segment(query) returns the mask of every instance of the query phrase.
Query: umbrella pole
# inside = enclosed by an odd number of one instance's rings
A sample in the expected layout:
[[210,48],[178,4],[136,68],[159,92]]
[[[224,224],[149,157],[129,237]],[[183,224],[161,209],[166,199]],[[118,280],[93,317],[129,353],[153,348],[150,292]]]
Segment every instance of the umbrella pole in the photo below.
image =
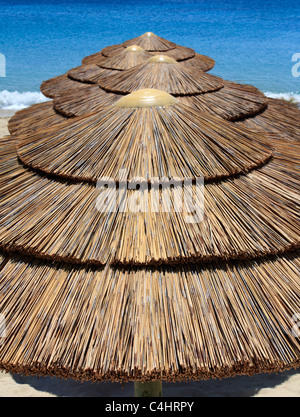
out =
[[162,397],[162,383],[161,381],[157,381],[143,382],[136,381],[135,383],[134,381],[134,397]]

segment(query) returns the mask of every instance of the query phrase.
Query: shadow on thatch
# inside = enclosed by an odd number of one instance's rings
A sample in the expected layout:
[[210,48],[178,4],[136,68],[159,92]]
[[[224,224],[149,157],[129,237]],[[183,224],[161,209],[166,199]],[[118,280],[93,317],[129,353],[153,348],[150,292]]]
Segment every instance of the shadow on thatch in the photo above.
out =
[[[163,383],[163,397],[247,397],[251,397],[258,394],[261,389],[271,389],[287,382],[289,378],[300,374],[298,370],[291,370],[277,374],[263,374],[252,376],[239,376],[222,380],[201,381],[197,381],[182,383]],[[27,384],[37,391],[51,394],[56,396],[75,397],[120,397],[133,396],[133,383],[126,383],[123,388],[121,383],[102,382],[100,383],[80,382],[69,380],[62,380],[57,378],[43,377],[39,378],[33,377],[28,377],[17,375],[12,376],[16,384]]]

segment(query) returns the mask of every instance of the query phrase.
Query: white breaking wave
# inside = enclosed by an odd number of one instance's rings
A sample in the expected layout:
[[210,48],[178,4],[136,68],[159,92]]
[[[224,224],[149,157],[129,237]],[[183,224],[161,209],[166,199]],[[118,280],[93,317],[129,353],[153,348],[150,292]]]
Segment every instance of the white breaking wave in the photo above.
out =
[[21,93],[17,91],[11,92],[7,90],[3,90],[5,91],[0,91],[0,109],[13,110],[17,111],[35,104],[43,102],[50,100],[40,92],[27,92]]
[[295,103],[300,107],[300,94],[290,92],[288,93],[279,93],[265,92],[264,94],[268,97],[276,99],[285,99],[283,100],[291,101]]

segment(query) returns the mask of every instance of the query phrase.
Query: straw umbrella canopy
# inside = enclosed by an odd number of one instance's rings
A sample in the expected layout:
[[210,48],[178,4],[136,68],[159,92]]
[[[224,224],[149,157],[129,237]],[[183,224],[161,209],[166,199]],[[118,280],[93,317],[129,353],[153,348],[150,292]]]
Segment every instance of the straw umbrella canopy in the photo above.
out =
[[[98,62],[98,64],[86,65],[82,65],[78,67],[72,69],[67,73],[68,77],[73,80],[85,83],[93,84],[97,84],[100,80],[107,77],[111,75],[115,75],[124,70],[129,69],[139,64],[143,63],[147,61],[151,55],[138,46],[131,46],[126,48],[122,48],[122,51],[111,58],[106,58],[103,60]],[[72,91],[74,90],[72,87]]]
[[149,59],[152,56],[142,48],[136,45],[132,45],[125,48],[120,53],[113,56],[109,58],[104,59],[102,64],[97,64],[103,68],[122,71],[123,70],[129,69],[135,66],[143,63]]
[[[18,155],[24,164],[41,172],[76,181],[95,182],[98,177],[111,177],[119,181],[118,172],[127,168],[129,177],[144,177],[148,182],[152,178],[194,178],[202,174],[208,182],[236,176],[264,165],[271,158],[270,137],[236,128],[226,122],[205,114],[201,115],[176,101],[162,110],[158,107],[136,109],[122,105],[136,97],[134,93],[119,100],[118,104],[85,118],[68,121],[59,126],[60,134],[56,134],[58,126],[28,137],[13,137],[18,149]],[[29,252],[39,252],[42,248],[46,257],[61,257],[80,261],[104,264],[111,256],[107,238],[122,244],[119,234],[128,228],[131,232],[124,235],[132,241],[130,253],[123,259],[113,247],[115,260],[135,263],[157,263],[163,259],[178,260],[184,255],[193,259],[204,259],[253,255],[257,253],[271,253],[275,250],[281,251],[293,245],[297,236],[294,229],[296,220],[292,209],[293,221],[287,227],[285,237],[276,229],[266,241],[264,233],[270,234],[270,226],[265,216],[248,217],[237,199],[234,214],[227,226],[227,238],[223,237],[222,247],[215,247],[215,241],[208,245],[209,236],[216,236],[216,241],[223,235],[225,226],[219,231],[217,216],[221,214],[214,201],[216,197],[213,193],[209,208],[212,212],[203,223],[185,225],[180,214],[173,213],[174,217],[168,221],[157,222],[155,213],[146,213],[144,222],[154,225],[148,232],[159,236],[163,232],[159,252],[153,239],[147,234],[144,242],[135,239],[135,227],[122,215],[119,221],[112,212],[104,222],[98,221],[100,225],[119,224],[112,235],[101,236],[101,247],[90,246],[94,256],[85,255],[83,260],[74,251],[84,252],[85,244],[79,245],[78,236],[68,237],[69,224],[60,221],[60,215],[53,224],[50,220],[54,207],[45,207],[44,220],[40,217],[39,225],[60,224],[63,230],[59,233],[63,243],[61,248],[49,246],[47,251],[44,246],[44,237],[38,228],[34,248],[23,237],[34,238],[24,230],[15,227],[10,210],[11,228],[4,217],[8,247],[20,247]],[[242,214],[248,224],[256,224],[259,241],[249,242],[253,230],[244,230],[245,238],[238,242],[233,247],[229,237],[231,233],[242,234],[239,227]],[[277,222],[286,222],[287,203],[276,201]],[[239,199],[245,193],[243,200],[246,201],[250,185],[244,185],[243,177],[234,179],[233,188],[237,181],[240,186]],[[225,208],[230,192],[229,183],[225,182],[219,192]],[[255,201],[259,198],[266,214],[269,209],[264,205],[267,189],[260,187],[260,194],[253,192]],[[176,239],[172,230],[177,222],[181,232]],[[219,189],[220,185],[212,184],[212,190]],[[165,97],[171,100],[167,93],[158,93]],[[34,222],[32,218],[27,224],[30,228]],[[146,251],[138,256],[141,246]],[[94,239],[99,239],[99,233],[95,233]],[[90,237],[87,233],[84,238],[89,241]],[[103,246],[107,249],[103,258]],[[34,216],[42,214],[31,211]],[[94,204],[93,198],[88,204]],[[16,240],[19,233],[21,240]],[[143,95],[149,97],[147,91]]]
[[[99,65],[84,65],[74,68],[67,73],[57,77],[55,77],[42,83],[41,88],[42,93],[48,97],[53,98],[58,94],[60,94],[66,91],[72,91],[78,88],[84,88],[83,83],[96,83],[98,78],[105,77],[115,74],[115,71],[119,71],[130,68],[146,61],[151,55],[146,52],[141,48],[137,46],[130,46],[132,47],[122,48],[121,52],[119,53],[112,59],[102,57],[99,61]],[[77,80],[82,84],[78,85],[76,82]]]
[[94,54],[86,57],[82,60],[82,64],[98,64],[104,62],[106,57],[111,57],[122,52],[126,48],[134,45],[142,48],[154,56],[158,53],[163,53],[166,55],[179,61],[185,60],[189,60],[191,64],[204,71],[207,71],[213,68],[215,61],[209,57],[197,53],[192,49],[177,45],[174,43],[159,37],[151,32],[146,32],[146,33],[136,38],[126,41],[122,44],[109,46]]
[[[280,133],[287,138],[300,139],[300,129],[295,122],[299,117],[298,112],[293,106],[280,100],[268,99],[254,87],[224,81],[224,87],[212,93],[202,94],[196,94],[192,97],[183,95],[179,97],[182,102],[190,106],[194,106],[200,110],[204,110],[220,116],[225,119],[242,124],[251,129]],[[18,112],[9,122],[9,130],[13,134],[44,126],[51,126],[62,121],[67,117],[80,116],[102,108],[103,92],[96,87],[86,84],[94,84],[110,75],[117,74],[114,70],[107,70],[94,64],[92,65],[83,65],[70,71],[66,74],[44,82],[41,87],[42,92],[49,98],[57,98],[54,106],[50,103],[38,104]],[[200,61],[194,58],[181,62],[187,65],[203,70]],[[118,49],[124,52],[126,45],[119,45],[106,48],[113,55]],[[104,54],[108,52],[103,50],[100,54],[103,62]],[[150,52],[156,54],[158,52]]]
[[[182,102],[190,106],[216,114],[227,120],[243,124],[250,129],[272,132],[276,131],[287,138],[300,139],[300,129],[295,122],[299,116],[297,110],[291,105],[280,100],[268,99],[254,87],[224,81],[224,87],[212,93],[202,94],[196,94],[192,97],[183,95],[179,97]],[[67,117],[79,116],[101,109],[103,93],[97,86],[86,85],[95,83],[109,75],[118,74],[113,70],[102,69],[97,65],[85,65],[71,70],[66,74],[44,82],[41,87],[42,92],[49,98],[57,98],[55,104],[49,103],[38,104],[18,112],[9,120],[9,130],[13,134],[44,126],[50,126],[62,121]],[[181,63],[204,70],[197,62],[192,65],[193,58]]]
[[[298,110],[292,105],[282,100],[267,98],[253,86],[245,85],[224,81],[224,87],[212,93],[198,95],[196,94],[192,97],[183,95],[179,97],[182,102],[190,106],[216,114],[227,120],[240,123],[251,129],[280,133],[288,138],[300,139],[300,129],[296,121],[299,117]],[[9,120],[9,129],[12,134],[20,132],[20,129],[35,129],[40,124],[46,126],[62,121],[64,117],[71,117],[83,115],[89,113],[90,109],[95,110],[102,106],[100,99],[103,95],[103,91],[96,85],[86,85],[94,82],[92,72],[98,77],[99,67],[94,65],[82,67],[77,73],[77,81],[71,79],[72,74],[66,74],[44,82],[41,87],[42,93],[51,98],[58,97],[55,102],[38,104],[18,112]],[[83,74],[80,82],[80,70]],[[104,79],[108,74],[103,74]]]
[[[195,178],[201,175],[207,180],[223,178],[253,169],[271,157],[271,151],[265,144],[272,140],[260,133],[255,134],[246,129],[235,127],[223,120],[194,110],[182,104],[173,97],[157,90],[149,89],[137,91],[124,97],[112,106],[104,106],[102,110],[84,117],[72,119],[61,124],[58,134],[56,126],[46,131],[40,131],[18,141],[18,154],[23,163],[51,174],[57,174],[69,179],[97,182],[98,177],[109,177],[118,178],[118,172],[122,169],[127,169],[130,177],[142,177],[150,181],[152,177],[185,178]],[[161,99],[173,99],[173,105],[165,107],[162,112],[158,106],[152,109],[121,107],[132,99],[134,104],[141,94],[151,101],[153,94],[161,95]],[[158,137],[164,137],[164,143],[158,143]],[[169,155],[169,161],[164,161],[164,154]],[[175,160],[170,164],[171,157]],[[164,124],[160,125],[163,117]]]
[[148,51],[167,51],[176,48],[177,46],[176,44],[172,42],[162,38],[156,35],[152,32],[146,32],[144,34],[132,39],[126,41],[122,44],[126,47],[134,44],[140,46],[144,49]]
[[[68,89],[72,90],[75,85],[70,79],[77,81],[90,82],[88,78],[90,76],[93,78],[96,74],[100,77],[110,75],[105,69],[114,71],[128,69],[138,64],[143,62],[152,55],[158,52],[149,52],[129,41],[130,45],[116,45],[105,48],[100,52],[88,57],[82,61],[83,65],[70,71],[66,74],[54,78],[42,83],[41,90],[47,97],[54,98],[60,89]],[[189,60],[191,66],[196,66],[206,72],[214,66],[214,60],[199,54],[195,57],[195,53],[191,48],[178,47],[169,51],[164,49],[166,55],[170,54],[170,57],[181,60]],[[161,45],[161,41],[151,44],[153,48],[157,45]],[[82,72],[87,71],[86,77],[82,78]],[[174,45],[171,42],[165,41],[167,44]],[[91,67],[89,65],[96,65],[101,67]],[[161,49],[153,49],[154,51],[158,51]],[[65,79],[69,76],[69,80]],[[152,34],[154,39],[155,35]],[[162,39],[157,37],[157,39]]]
[[[295,121],[298,117],[298,110],[291,105],[280,100],[269,99],[252,86],[223,81],[224,86],[213,92],[209,91],[201,93],[200,86],[198,93],[189,94],[188,87],[182,82],[182,78],[174,71],[170,73],[170,68],[182,66],[181,71],[186,81],[188,72],[200,84],[204,74],[197,80],[193,75],[193,70],[183,67],[184,62],[168,63],[164,56],[152,57],[158,61],[156,66],[154,62],[142,64],[124,72],[119,72],[117,76],[102,78],[99,82],[99,86],[111,92],[118,91],[123,94],[127,94],[135,89],[148,87],[163,88],[175,95],[180,93],[179,100],[183,103],[201,110],[207,111],[234,122],[244,123],[246,127],[256,130],[266,130],[279,133],[298,140],[300,136],[300,130]],[[87,90],[83,96],[80,91],[63,94],[54,101],[54,108],[60,113],[69,117],[84,115],[88,113],[91,106],[96,110],[102,105],[97,103],[100,92],[96,86]],[[206,74],[208,78],[213,76]]]
[[107,56],[111,56],[125,47],[129,47],[135,45],[142,47],[146,51],[155,54],[159,52],[163,52],[167,55],[170,54],[170,56],[178,60],[184,60],[195,57],[195,52],[193,49],[177,45],[150,32],[146,32],[146,33],[136,38],[126,41],[121,45],[117,45],[110,47],[104,48],[102,51],[102,55]]
[[[75,81],[86,83],[96,83],[103,78],[110,75],[115,75],[114,71],[120,71],[128,69],[146,61],[151,56],[152,55],[136,45],[134,45],[127,47],[120,47],[116,50],[114,48],[114,54],[110,57],[106,57],[101,53],[95,54],[98,58],[83,60],[81,66],[71,69],[68,73],[43,82],[41,86],[41,90],[43,94],[50,98],[54,98],[60,93],[67,90],[73,90],[77,88]],[[192,54],[186,55],[184,63],[190,67],[199,69],[206,72],[214,66],[214,61],[204,56],[197,54],[197,57],[194,52]],[[172,58],[177,59],[175,52],[173,51],[169,56]],[[166,51],[165,55],[168,55]]]
[[[0,312],[6,316],[7,333],[0,347],[0,368],[8,371],[97,381],[108,379],[119,381],[160,379],[176,381],[278,371],[300,366],[300,342],[293,332],[293,316],[299,309],[299,143],[270,133],[253,131],[188,107],[167,93],[148,90],[127,95],[100,112],[64,121],[49,129],[39,129],[1,140],[0,193],[0,228],[1,244],[0,267]],[[122,178],[118,178],[119,168],[127,168],[130,176],[144,176],[147,182],[155,177],[178,177],[171,192],[171,202],[175,202],[185,177],[193,178],[201,171],[204,175],[205,210],[202,222],[187,222],[188,210],[165,210],[169,195],[164,188],[128,188],[128,203],[136,202],[139,210],[100,210],[103,200],[93,181],[99,174],[119,179],[117,190],[120,197]],[[144,210],[156,191],[159,195],[157,210]],[[183,187],[188,196],[197,195],[195,182]],[[140,202],[135,199],[137,190]]]
[[254,130],[267,131],[271,132],[278,131],[288,139],[295,139],[300,141],[300,124],[296,121],[299,121],[299,109],[289,103],[282,100],[268,98],[268,107],[266,111],[254,117],[250,118],[246,118],[238,123],[244,124],[244,126]]
[[110,58],[105,58],[105,57],[96,64],[82,65],[69,71],[68,72],[69,77],[77,81],[92,83],[97,83],[97,76],[103,78],[107,76],[117,74],[117,71],[122,71],[128,69],[145,62],[151,57],[151,55],[138,46],[134,45],[126,48],[122,48],[122,51]]
[[[161,53],[174,59],[178,61],[188,61],[191,65],[203,70],[204,71],[208,71],[212,69],[215,65],[215,61],[211,58],[201,54],[197,53],[191,49],[178,46],[177,48],[167,51],[154,51],[156,52],[146,51],[151,55],[156,55]],[[98,64],[104,63],[107,58],[110,58],[117,54],[121,53],[125,48],[121,45],[117,45],[114,47],[108,47],[98,52],[83,59],[82,62],[83,65]]]
[[[148,60],[144,63],[122,72],[112,77],[108,77],[99,81],[100,87],[111,92],[121,94],[127,94],[139,89],[150,88],[157,88],[175,95],[189,95],[199,93],[209,92],[218,90],[224,86],[222,80],[217,77],[206,73],[200,70],[189,68],[183,63],[176,61],[172,58],[161,55],[156,55]],[[127,85],[125,79],[129,81]]]
[[[89,89],[86,84],[97,84],[101,79],[114,74],[118,71],[129,68],[136,65],[149,58],[150,53],[145,52],[141,47],[132,44],[129,47],[124,45],[121,49],[117,46],[107,47],[115,53],[113,58],[108,58],[104,49],[100,54],[95,54],[98,58],[93,61],[98,64],[84,65],[72,69],[65,74],[53,78],[42,83],[41,88],[42,93],[47,97],[53,99],[65,93],[69,94],[77,100],[77,94],[79,90],[83,90],[77,104],[81,104],[81,108],[76,112],[65,110],[59,112],[49,104],[32,106],[28,109],[19,111],[9,122],[9,128],[11,133],[15,133],[24,130],[31,129],[36,130],[39,126],[46,125],[51,126],[63,120],[63,117],[72,117],[77,114],[82,114],[86,109],[86,103],[81,100],[86,96],[90,110],[96,110],[102,102],[101,91],[93,89]],[[214,65],[214,60],[202,55],[193,53],[191,59],[187,59],[185,63],[192,67],[206,71],[210,70]],[[34,125],[31,123],[34,119]]]
[[97,79],[99,86],[89,86],[82,95],[82,90],[74,91],[62,94],[54,100],[54,109],[67,117],[84,115],[89,113],[91,108],[100,110],[102,104],[98,97],[102,96],[102,89],[114,94],[127,94],[141,88],[152,88],[161,89],[177,96],[180,101],[188,105],[220,116],[228,120],[234,121],[260,113],[266,108],[268,103],[266,97],[254,87],[229,82],[191,67],[184,62],[177,62],[170,58],[159,55],[151,58],[145,63],[124,71],[119,72],[112,76]]

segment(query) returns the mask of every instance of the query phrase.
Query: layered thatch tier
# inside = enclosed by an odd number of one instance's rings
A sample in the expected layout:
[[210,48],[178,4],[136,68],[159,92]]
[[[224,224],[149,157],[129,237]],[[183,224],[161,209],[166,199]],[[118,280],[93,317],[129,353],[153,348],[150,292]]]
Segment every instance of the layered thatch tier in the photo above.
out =
[[260,372],[276,372],[300,366],[300,349],[299,340],[293,332],[295,311],[299,311],[299,274],[300,262],[298,253],[287,254],[254,262],[217,263],[205,266],[193,265],[168,269],[161,267],[157,269],[113,269],[109,267],[99,270],[70,267],[26,258],[2,256],[0,266],[0,309],[6,314],[7,331],[5,342],[0,345],[0,368],[15,373],[20,372],[30,375],[51,375],[67,378],[98,381],[105,379],[116,381],[161,379],[172,381],[229,377],[239,374],[251,375]]
[[[86,184],[69,184],[48,178],[27,170],[19,164],[15,149],[15,143],[10,139],[3,139],[1,153],[1,215],[0,224],[1,246],[8,250],[16,250],[45,258],[62,259],[68,262],[103,264],[107,262],[141,264],[166,262],[170,264],[222,258],[254,257],[279,252],[299,245],[299,186],[298,182],[299,172],[298,144],[289,144],[288,160],[278,154],[266,165],[246,175],[220,182],[205,184],[205,211],[203,221],[194,223],[187,222],[191,214],[185,207],[178,212],[174,200],[181,188],[176,186],[171,193],[159,191],[159,208],[152,209],[151,205],[157,196],[155,189],[134,190],[128,190],[126,211],[122,205],[114,206],[114,194],[111,194],[105,210],[98,205],[102,190]],[[187,202],[194,196],[194,203],[201,207],[201,196],[194,185],[185,189]],[[165,210],[171,198],[170,212]],[[117,197],[124,192],[119,189]],[[139,207],[136,197],[141,199]],[[145,206],[151,207],[146,211]]]
[[[298,110],[278,100],[268,100],[254,87],[227,82],[199,71],[213,63],[206,57],[181,58],[195,52],[154,36],[145,35],[131,41],[151,50],[163,49],[169,63],[156,80],[179,94],[176,99],[163,92],[152,95],[127,94],[133,89],[151,86],[138,84],[150,79],[137,73],[138,81],[127,76],[148,64],[128,70],[124,68],[126,43],[107,48],[85,60],[99,65],[83,65],[44,83],[41,90],[55,100],[20,111],[10,121],[9,128],[15,137],[0,139],[0,313],[5,316],[6,334],[0,336],[0,369],[28,374],[51,375],[86,380],[165,380],[204,379],[262,372],[275,372],[300,366],[300,342],[295,315],[300,309],[299,259],[300,233],[299,208],[300,204],[299,181],[300,167]],[[106,77],[105,82],[116,79],[122,87],[122,97],[106,92],[96,84]],[[121,65],[113,70],[100,68],[101,64],[110,66]],[[202,185],[196,178],[203,175],[206,180]]]
[[[84,115],[88,115],[97,111],[100,113],[101,111],[105,111],[106,107],[110,106],[120,99],[121,96],[117,94],[107,92],[97,86],[91,85],[85,85],[85,88],[81,88],[82,96],[80,97],[72,90],[65,94],[56,98],[52,104],[55,111],[68,118],[72,118],[73,116]],[[96,95],[95,92],[95,87],[96,89]],[[95,101],[94,96],[96,99]]]
[[33,105],[27,108],[21,110],[15,113],[15,115],[11,117],[8,123],[8,128],[11,134],[26,135],[30,132],[35,132],[47,129],[57,124],[66,121],[66,117],[65,117],[60,113],[56,112],[53,106],[53,101],[48,101],[50,102],[41,103]]
[[[218,92],[208,94],[194,97],[196,105],[199,109],[210,113],[212,112],[228,120],[238,120],[237,124],[255,131],[268,132],[276,132],[285,137],[285,140],[300,140],[300,130],[298,126],[295,122],[299,117],[299,110],[291,105],[280,100],[268,99],[254,93],[252,100],[243,100],[244,92],[248,96],[252,94],[251,90],[248,92],[248,87],[238,84],[226,82],[225,86],[222,90],[224,97],[223,105],[220,105],[217,99],[213,107],[213,97],[217,96]],[[88,86],[86,85],[82,88],[83,98],[80,92],[72,90],[64,94],[53,102],[40,103],[19,111],[9,120],[8,128],[11,134],[20,134],[47,128],[66,119],[63,115],[69,117],[86,115],[103,109],[100,99],[103,95],[98,86]],[[192,104],[192,97],[183,97],[176,97],[181,102],[190,105]],[[121,97],[116,96],[116,101]],[[255,100],[258,102],[255,107]],[[253,112],[256,116],[251,116]],[[263,110],[267,105],[267,109]]]
[[210,70],[214,67],[215,63],[215,61],[213,59],[203,55],[196,53],[195,52],[195,56],[183,62],[187,65],[189,65],[197,69],[201,70],[205,72]]
[[74,69],[69,72],[69,77],[85,83],[97,83],[103,88],[87,88],[83,91],[82,86],[77,92],[74,84],[68,92],[59,94],[59,85],[56,91],[59,96],[55,99],[54,108],[59,112],[68,117],[78,116],[91,113],[91,109],[96,110],[103,108],[102,99],[102,89],[118,94],[127,94],[140,88],[158,88],[177,96],[181,102],[197,109],[206,111],[231,121],[235,121],[256,115],[266,109],[268,102],[266,97],[254,87],[229,82],[194,69],[185,63],[177,62],[167,57],[161,56],[154,56],[147,63],[139,65],[129,70],[121,71],[111,71],[108,77],[106,71],[95,65],[83,66]]
[[125,46],[124,46],[121,44],[116,44],[118,45],[114,45],[108,46],[104,48],[99,52],[88,57],[85,57],[82,61],[82,63],[89,63],[87,62],[83,62],[87,59],[95,56],[98,55],[98,57],[102,56],[106,57],[110,57],[117,54],[122,53],[120,52],[124,51]]
[[[88,65],[82,65],[78,67],[72,69],[68,71],[68,77],[74,80],[85,83],[96,84],[100,84],[101,81],[107,77],[113,76],[120,75],[120,70],[115,69],[113,70],[108,70],[99,66],[98,64],[92,64]],[[190,61],[179,62],[179,67],[183,69],[183,70],[187,69],[190,74],[196,70],[196,74],[202,79],[207,79],[210,77],[205,77],[205,74],[203,74],[201,68],[201,64],[197,69],[195,68],[196,66],[190,64]],[[217,77],[210,76],[211,80]],[[178,76],[175,75],[175,81]],[[156,85],[159,87],[159,84]],[[166,77],[166,75],[163,76]],[[56,81],[56,79],[53,80]]]
[[268,132],[279,132],[285,135],[288,140],[292,138],[300,141],[300,132],[299,115],[300,117],[299,109],[295,107],[289,103],[276,99],[268,99],[268,107],[266,111],[257,116],[241,121],[241,124],[250,129]]
[[[198,110],[204,111],[221,117],[226,120],[234,121],[262,113],[268,107],[268,99],[260,92],[252,87],[225,81],[224,88],[217,91],[189,96],[177,96],[178,101],[183,103]],[[55,99],[53,104],[55,109],[60,113],[69,117],[86,115],[91,113],[91,111],[103,110],[103,106],[102,101],[103,93],[102,89],[96,86],[88,86],[84,89],[82,88],[78,91],[72,90],[61,95]],[[118,99],[119,95],[115,97]]]
[[[215,65],[215,61],[211,58],[204,55],[198,54],[188,48],[184,48],[184,52],[181,48],[175,48],[175,49],[168,51],[163,52],[164,55],[167,55],[173,58],[177,61],[181,61],[203,71],[208,71],[212,69]],[[114,49],[111,53],[105,56],[103,50],[92,55],[88,56],[82,60],[82,65],[88,65],[95,64],[100,65],[104,63],[107,58],[111,58],[118,54],[123,52],[124,48],[120,47]],[[151,55],[155,55],[159,52],[147,52]]]
[[[105,69],[93,64],[94,65],[84,65],[73,68],[67,72],[67,76],[73,80],[81,83],[96,84],[102,79],[108,77],[106,76],[114,75],[119,71],[115,70],[109,70]],[[72,86],[72,92],[74,92],[74,83]]]
[[[179,46],[175,48],[170,50],[161,52],[157,51],[153,52],[150,52],[150,54],[155,55],[158,53],[163,53],[164,55],[174,59],[178,61],[183,61],[191,59],[195,57],[195,52],[193,49]],[[198,59],[200,60],[200,58],[198,55]]]
[[183,63],[170,59],[161,55],[150,58],[147,63],[139,65],[130,69],[106,78],[99,81],[100,87],[110,92],[121,94],[126,94],[140,89],[151,88],[162,90],[174,95],[182,95],[197,94],[215,91],[221,89],[224,85],[223,80],[218,77],[205,73],[203,71],[190,68]]
[[122,96],[117,94],[111,94],[103,95],[104,91],[99,86],[93,85],[85,85],[87,86],[83,89],[80,90],[84,93],[82,95],[72,90],[67,93],[57,97],[52,104],[55,111],[68,118],[76,116],[84,116],[88,115],[97,111],[101,112],[104,108],[104,101],[108,97],[111,103],[118,101]]
[[[277,132],[289,138],[300,140],[300,130],[295,120],[299,120],[299,110],[290,104],[277,99],[268,99],[254,87],[224,81],[224,87],[217,91],[205,94],[189,96],[181,96],[177,98],[185,104],[220,116],[225,119],[242,123],[247,128],[257,131]],[[69,78],[67,74],[50,80],[42,84],[41,90],[48,97],[60,97],[55,100],[54,109],[66,117],[81,116],[103,108],[101,100],[104,92],[97,86],[87,86],[85,82],[92,82],[92,72],[97,73],[96,78],[102,70],[97,66],[92,66],[91,71],[78,68],[78,74],[82,73],[81,82],[77,82]],[[29,126],[35,119],[34,108],[29,107],[26,111],[26,117]],[[51,105],[46,110],[45,106],[45,127],[47,118],[53,116],[56,120],[56,114],[50,109]],[[20,114],[23,119],[25,112],[18,112],[14,118],[14,124]],[[13,128],[10,132],[14,134],[17,131]],[[80,80],[80,75],[78,75],[78,81]],[[43,110],[42,106],[39,111]]]
[[[233,126],[224,120],[193,109],[184,105],[166,93],[153,90],[142,90],[126,96],[112,106],[107,105],[116,100],[116,96],[107,94],[101,99],[103,108],[92,115],[69,120],[59,126],[52,129],[47,128],[34,135],[30,134],[15,139],[18,145],[18,154],[23,163],[30,167],[78,181],[91,181],[96,183],[100,177],[111,177],[119,181],[119,170],[126,169],[129,178],[141,177],[148,181],[155,177],[162,178],[191,178],[202,177],[206,180],[214,180],[247,172],[265,163],[272,155],[271,149],[268,145],[272,139],[268,135]],[[167,101],[165,107],[135,108],[128,107],[138,95],[138,99],[132,105],[138,105],[143,99],[148,101],[158,97],[171,100],[171,104]]]
[[[115,57],[116,55],[124,53],[124,49],[133,46],[138,46],[148,53],[154,55],[158,53],[162,53],[178,61],[191,60],[191,64],[204,71],[207,71],[213,68],[215,61],[208,57],[200,54],[196,54],[193,49],[177,45],[159,37],[150,32],[148,32],[143,35],[126,42],[122,44],[109,46],[96,53],[86,57],[82,60],[82,64],[96,64],[101,65],[106,62],[105,58]],[[134,43],[135,39],[138,43]]]
[[103,68],[122,71],[123,70],[129,69],[135,66],[143,63],[147,61],[151,56],[151,55],[138,46],[134,45],[126,48],[118,54],[117,54],[112,57],[106,59],[99,65]]
[[214,92],[203,94],[198,94],[190,96],[183,96],[177,97],[181,102],[198,110],[217,115],[226,120],[233,121],[237,121],[246,118],[252,117],[262,113],[268,107],[268,99],[257,89],[251,86],[224,81],[224,87]]
[[151,32],[147,32],[142,35],[132,39],[126,41],[122,44],[126,47],[133,45],[137,45],[143,48],[144,50],[149,51],[167,51],[171,49],[175,48],[179,46],[174,43],[160,37]]
[[59,95],[69,91],[71,90],[78,91],[78,89],[84,88],[86,87],[84,83],[80,83],[75,81],[70,78],[69,78],[67,74],[63,74],[63,75],[50,79],[42,83],[40,87],[41,92],[47,97],[49,98],[53,98]]

